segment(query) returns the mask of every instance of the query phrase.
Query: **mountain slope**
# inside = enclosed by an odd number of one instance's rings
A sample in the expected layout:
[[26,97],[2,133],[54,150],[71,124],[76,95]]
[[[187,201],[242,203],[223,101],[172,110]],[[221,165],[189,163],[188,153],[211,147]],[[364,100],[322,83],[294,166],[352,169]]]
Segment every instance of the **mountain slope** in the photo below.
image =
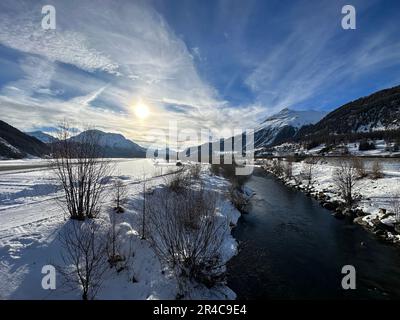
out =
[[348,103],[336,109],[330,113],[320,121],[314,125],[301,129],[298,137],[303,138],[311,136],[317,136],[338,135],[369,132],[395,130],[400,129],[400,86],[395,87],[379,91],[368,96],[360,98],[354,101]]
[[13,127],[5,122],[0,120],[0,157],[7,158],[16,158],[18,159],[26,157],[30,155],[33,156],[41,157],[49,153],[49,147],[37,139],[28,135]]
[[27,135],[34,137],[44,143],[52,143],[58,141],[58,139],[52,136],[41,131],[35,131],[31,132],[26,132]]
[[268,118],[259,125],[255,130],[255,147],[257,148],[279,143],[291,138],[297,133],[299,129],[305,125],[316,123],[327,114],[324,112],[312,110],[304,111],[296,111],[285,108],[278,113]]
[[80,142],[84,141],[89,135],[94,138],[99,145],[102,149],[102,152],[105,157],[144,157],[146,153],[146,149],[135,143],[127,139],[121,134],[109,133],[98,130],[87,130],[69,139],[75,142]]

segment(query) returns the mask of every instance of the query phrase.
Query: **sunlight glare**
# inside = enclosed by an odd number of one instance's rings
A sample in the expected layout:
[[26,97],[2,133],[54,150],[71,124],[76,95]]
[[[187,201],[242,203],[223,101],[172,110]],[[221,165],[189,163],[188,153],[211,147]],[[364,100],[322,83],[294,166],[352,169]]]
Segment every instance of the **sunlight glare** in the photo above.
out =
[[147,105],[143,103],[138,103],[134,108],[135,115],[140,119],[144,119],[148,117],[150,113],[150,111]]

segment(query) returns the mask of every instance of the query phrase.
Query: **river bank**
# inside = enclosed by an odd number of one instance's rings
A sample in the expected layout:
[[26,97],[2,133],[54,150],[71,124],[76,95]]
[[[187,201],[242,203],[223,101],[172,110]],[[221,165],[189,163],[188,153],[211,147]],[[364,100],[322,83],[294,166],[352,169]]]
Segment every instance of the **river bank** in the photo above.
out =
[[[400,251],[394,246],[383,241],[377,241],[374,235],[355,224],[349,219],[332,219],[329,211],[321,206],[318,201],[293,188],[289,188],[274,177],[257,168],[245,186],[255,192],[247,208],[248,214],[242,214],[232,232],[239,245],[238,253],[227,264],[228,287],[236,293],[238,299],[387,299],[400,297],[400,280],[398,276],[400,269]],[[357,272],[357,290],[342,290],[341,281],[343,276],[341,272],[343,265],[353,265]]]
[[[346,208],[342,199],[341,194],[335,186],[333,178],[334,173],[339,164],[338,160],[331,161],[324,159],[312,164],[312,177],[306,181],[301,177],[306,165],[304,161],[292,163],[292,173],[289,177],[285,172],[277,172],[271,163],[267,163],[262,166],[264,171],[275,176],[279,180],[288,187],[304,192],[308,196],[312,197],[318,201],[322,207],[331,211],[333,216],[339,219],[348,219],[372,233],[377,237],[385,241],[398,245],[400,245],[400,234],[398,224],[396,220],[396,212],[399,202],[400,178],[399,169],[400,163],[396,161],[387,162],[382,165],[382,177],[378,179],[373,179],[368,175],[357,181],[355,191],[356,202],[351,209]],[[367,164],[367,170],[372,164]]]

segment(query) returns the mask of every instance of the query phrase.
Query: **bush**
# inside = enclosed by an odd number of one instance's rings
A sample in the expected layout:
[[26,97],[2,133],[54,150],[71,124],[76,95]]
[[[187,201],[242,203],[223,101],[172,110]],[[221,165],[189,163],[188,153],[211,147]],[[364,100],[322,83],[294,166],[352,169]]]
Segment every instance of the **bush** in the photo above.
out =
[[101,233],[102,225],[99,221],[93,220],[88,220],[83,222],[71,220],[60,235],[60,240],[62,248],[61,255],[63,261],[67,266],[59,269],[67,282],[65,283],[73,288],[77,285],[82,288],[82,300],[94,299],[103,281],[103,276],[107,269],[106,256],[107,244],[102,237],[105,236]]
[[284,169],[282,165],[282,161],[279,159],[274,159],[272,163],[271,169],[274,174],[278,177],[282,176],[284,172]]
[[203,186],[196,190],[188,189],[182,193],[178,194],[166,189],[156,190],[149,198],[147,209],[148,225],[148,237],[160,261],[164,263],[171,268],[178,282],[180,294],[185,294],[186,284],[192,280],[210,287],[224,280],[224,265],[220,256],[220,252],[225,233],[224,227],[225,223],[219,220],[216,209],[216,200],[213,194],[204,190]]
[[229,197],[232,203],[235,207],[238,210],[243,213],[244,212],[246,211],[245,208],[248,203],[248,202],[247,198],[243,192],[239,187],[232,184],[229,189]]
[[345,160],[341,162],[339,167],[334,171],[333,180],[337,189],[340,191],[342,199],[345,201],[346,207],[351,208],[355,200],[354,197],[354,190],[357,184],[357,178],[358,176],[357,171],[351,162]]
[[379,161],[374,161],[373,165],[372,166],[372,172],[371,170],[372,179],[379,179],[383,177],[382,165],[381,165]]
[[315,167],[318,162],[318,158],[315,158],[311,157],[304,160],[302,169],[301,170],[300,175],[300,179],[302,180],[306,180],[308,189],[312,189],[311,188],[314,182],[314,173]]
[[249,179],[250,175],[237,175],[236,173],[236,169],[239,165],[234,162],[231,164],[212,164],[210,170],[216,175],[221,175],[225,178],[229,180],[232,184],[239,187],[243,186],[245,182]]
[[286,178],[287,179],[291,179],[293,174],[293,159],[289,157],[285,163],[284,168],[284,174]]
[[352,164],[356,171],[357,175],[358,178],[361,179],[367,176],[367,174],[364,163],[364,160],[358,157],[354,157],[352,160]]
[[116,179],[113,183],[113,198],[115,205],[114,210],[118,213],[123,213],[124,211],[123,205],[126,203],[127,197],[127,185],[120,179]]
[[187,188],[190,184],[190,177],[187,172],[186,170],[179,170],[179,171],[166,177],[166,184],[168,188],[172,191],[177,193],[181,192]]
[[191,164],[189,167],[189,173],[190,177],[194,179],[198,179],[200,178],[201,168],[201,164]]
[[400,222],[400,194],[397,194],[393,195],[391,200],[390,203],[390,208],[395,218],[396,223],[399,224]]
[[218,164],[211,164],[210,169],[211,173],[214,175],[219,175],[220,173],[220,165]]
[[54,173],[64,192],[62,204],[72,219],[83,220],[96,217],[100,213],[107,178],[111,175],[113,168],[110,161],[104,157],[99,146],[99,137],[94,130],[89,130],[78,142],[70,139],[73,131],[66,122],[60,126],[59,130],[58,141],[52,145],[53,158],[49,162],[49,167]]

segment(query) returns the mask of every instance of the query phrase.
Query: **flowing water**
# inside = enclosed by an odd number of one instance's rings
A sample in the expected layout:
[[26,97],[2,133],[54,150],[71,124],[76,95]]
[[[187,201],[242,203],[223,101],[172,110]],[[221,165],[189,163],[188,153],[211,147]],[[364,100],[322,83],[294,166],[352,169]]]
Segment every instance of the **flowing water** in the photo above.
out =
[[[376,237],[350,221],[336,219],[331,216],[331,212],[321,207],[317,201],[306,196],[301,192],[290,189],[270,175],[266,175],[261,170],[257,170],[246,184],[256,192],[249,206],[249,214],[242,215],[232,235],[241,243],[239,253],[228,263],[228,286],[236,292],[239,299],[365,299],[372,298],[381,299],[400,298],[400,248],[380,241]],[[343,290],[341,284],[344,276],[341,272],[343,265],[353,265],[356,270],[356,290]]]

